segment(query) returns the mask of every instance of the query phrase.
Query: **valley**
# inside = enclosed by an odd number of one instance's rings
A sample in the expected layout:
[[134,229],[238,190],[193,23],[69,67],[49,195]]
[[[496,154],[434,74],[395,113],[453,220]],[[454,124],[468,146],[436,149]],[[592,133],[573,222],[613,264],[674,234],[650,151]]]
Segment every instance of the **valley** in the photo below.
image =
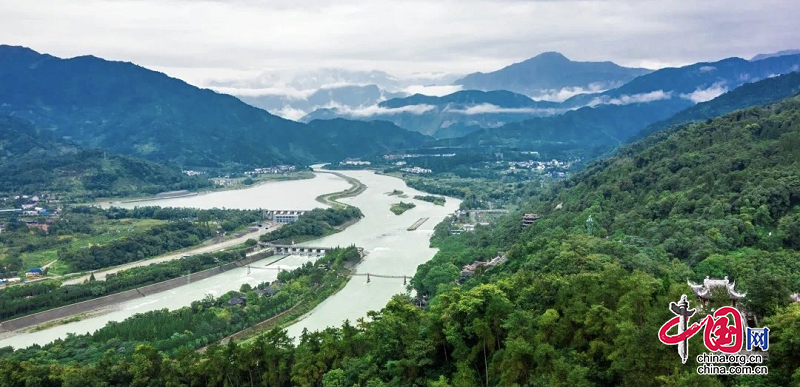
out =
[[[796,50],[798,6],[735,0],[694,5],[627,2],[537,2],[497,1],[390,3],[353,1],[308,5],[249,2],[79,2],[42,6],[33,2],[0,6],[0,92],[0,387],[137,386],[289,387],[468,386],[784,386],[800,384],[800,117],[800,52]],[[738,364],[722,362],[719,352],[740,355]]]

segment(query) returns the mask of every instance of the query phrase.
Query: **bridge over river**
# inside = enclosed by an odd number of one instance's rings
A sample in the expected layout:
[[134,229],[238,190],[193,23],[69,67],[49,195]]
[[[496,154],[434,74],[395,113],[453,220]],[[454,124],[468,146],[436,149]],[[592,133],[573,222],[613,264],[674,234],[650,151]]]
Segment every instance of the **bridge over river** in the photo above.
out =
[[[336,247],[303,246],[301,245],[288,245],[270,244],[269,243],[262,245],[268,248],[272,248],[276,255],[295,255],[318,256],[323,256],[328,251],[335,249]],[[358,252],[362,257],[365,255],[363,247],[357,247]]]

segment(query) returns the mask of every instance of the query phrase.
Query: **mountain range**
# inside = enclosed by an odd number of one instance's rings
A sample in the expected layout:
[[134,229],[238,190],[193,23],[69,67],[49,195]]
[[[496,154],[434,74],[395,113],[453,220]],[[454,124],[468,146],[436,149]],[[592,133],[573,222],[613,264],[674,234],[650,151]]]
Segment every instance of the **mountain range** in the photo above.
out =
[[[737,58],[648,72],[618,87],[597,93],[577,95],[562,102],[535,100],[526,95],[504,90],[464,90],[438,97],[420,94],[388,99],[371,106],[354,109],[335,108],[319,110],[304,117],[303,122],[289,121],[227,95],[201,88],[130,63],[109,61],[91,56],[62,59],[22,47],[0,46],[0,114],[18,117],[83,147],[107,149],[111,152],[184,167],[207,168],[246,168],[282,164],[304,164],[370,156],[382,153],[429,146],[484,147],[523,147],[545,152],[567,152],[581,156],[592,156],[635,138],[640,131],[702,101],[706,101],[744,84],[799,69],[800,55],[781,55],[750,62]],[[304,100],[309,104],[325,103],[343,98],[352,104],[364,104],[386,97],[385,91],[374,86],[345,86],[313,93]],[[745,103],[765,100],[766,95],[790,95],[794,79],[778,78],[785,83],[763,88],[764,97],[736,98],[727,105],[737,109]],[[574,62],[581,65],[563,67],[589,73],[588,67],[617,68],[605,62]],[[546,52],[531,63],[566,60],[560,55]]]
[[558,52],[545,52],[524,61],[510,65],[499,70],[487,73],[472,73],[453,83],[461,86],[465,89],[490,90],[507,90],[536,97],[541,96],[567,88],[582,90],[603,90],[619,86],[632,80],[637,77],[651,72],[652,70],[641,68],[629,68],[618,65],[612,62],[587,62],[573,61]]
[[9,194],[22,192],[27,193],[54,193],[71,195],[76,197],[121,196],[152,194],[164,191],[201,188],[211,185],[207,179],[186,176],[178,166],[160,164],[128,156],[115,155],[99,149],[85,149],[72,142],[56,137],[52,132],[35,128],[30,122],[8,116],[0,116],[0,171],[0,193]]
[[[488,136],[496,138],[491,143],[509,143],[500,139],[512,133],[519,133],[523,126],[552,133],[556,137],[561,129],[573,125],[576,119],[588,123],[595,129],[617,127],[612,137],[624,142],[632,131],[667,117],[695,103],[707,101],[746,83],[798,70],[800,66],[800,55],[780,55],[756,61],[733,58],[649,72],[615,88],[597,93],[578,94],[562,102],[536,101],[525,95],[502,90],[490,91],[464,90],[440,97],[417,95],[387,100],[370,109],[371,114],[367,115],[335,108],[316,111],[304,117],[303,120],[340,117],[365,120],[386,120],[406,129],[413,130],[442,139],[464,136],[483,129],[483,133],[472,136],[487,142]],[[619,126],[615,121],[626,116],[634,117]],[[582,108],[607,106],[597,110]],[[574,62],[583,64],[581,68],[586,68],[588,62]],[[552,119],[542,118],[553,115]],[[571,112],[580,109],[579,113]]]
[[352,150],[354,143],[362,144],[358,148],[373,151],[388,151],[417,146],[428,140],[424,135],[407,131],[387,122],[375,124],[358,121],[351,122],[348,131],[330,130],[325,122],[307,125],[284,119],[244,103],[234,97],[195,87],[184,82],[130,63],[109,61],[91,56],[62,59],[21,47],[0,45],[0,113],[26,119],[39,128],[48,129],[83,146],[102,148],[115,152],[161,162],[172,162],[185,167],[256,166],[334,161],[346,157],[358,157],[366,155]]

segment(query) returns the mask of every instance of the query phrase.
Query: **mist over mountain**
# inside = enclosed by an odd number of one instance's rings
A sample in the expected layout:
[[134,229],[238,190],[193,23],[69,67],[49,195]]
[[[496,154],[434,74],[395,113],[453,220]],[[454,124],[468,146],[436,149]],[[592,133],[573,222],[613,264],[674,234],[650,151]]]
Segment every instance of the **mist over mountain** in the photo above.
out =
[[[352,143],[361,142],[376,145],[363,148],[388,150],[424,143],[425,137],[390,124],[377,126],[355,121],[343,137],[319,124],[312,127],[278,117],[260,109],[250,106],[231,96],[189,85],[185,82],[130,63],[109,61],[91,56],[62,59],[22,47],[0,46],[0,113],[23,118],[42,128],[52,130],[56,136],[68,138],[84,146],[104,148],[116,153],[136,156],[159,162],[173,162],[182,166],[217,167],[228,165],[256,166],[329,160],[324,157],[357,157],[365,155],[350,150]],[[400,139],[396,145],[386,139]],[[321,149],[322,142],[333,149]],[[332,135],[337,141],[329,141]]]
[[420,92],[436,95],[446,94],[461,88],[450,84],[460,75],[438,73],[430,74],[417,74],[406,77],[397,77],[382,71],[362,71],[339,69],[321,69],[315,71],[295,72],[279,71],[263,73],[256,78],[231,81],[211,81],[207,86],[213,90],[235,96],[247,103],[288,119],[299,120],[307,114],[319,109],[340,107],[349,109],[369,107],[385,100]]
[[676,68],[665,68],[637,78],[619,87],[594,95],[579,95],[566,100],[564,104],[572,107],[602,104],[620,104],[678,98],[684,99],[697,103],[710,100],[726,92],[742,85],[778,75],[800,70],[800,55],[787,55],[768,58],[752,62],[739,58],[729,58],[714,62],[703,62]]
[[401,127],[416,131],[439,138],[458,137],[479,129],[489,127],[498,127],[510,122],[518,122],[529,118],[563,113],[559,103],[544,101],[535,101],[524,95],[502,90],[485,92],[477,90],[464,90],[441,97],[416,94],[408,97],[391,99],[370,107],[357,109],[335,108],[319,109],[304,117],[302,121],[306,122],[315,119],[328,119],[338,117],[360,120],[384,120],[392,122]]
[[454,82],[466,89],[491,90],[507,90],[531,96],[535,98],[559,101],[578,93],[601,91],[622,85],[638,76],[646,74],[652,71],[648,69],[623,67],[611,62],[585,62],[573,61],[558,52],[546,52],[521,62],[513,64],[496,71],[485,73],[476,72]]

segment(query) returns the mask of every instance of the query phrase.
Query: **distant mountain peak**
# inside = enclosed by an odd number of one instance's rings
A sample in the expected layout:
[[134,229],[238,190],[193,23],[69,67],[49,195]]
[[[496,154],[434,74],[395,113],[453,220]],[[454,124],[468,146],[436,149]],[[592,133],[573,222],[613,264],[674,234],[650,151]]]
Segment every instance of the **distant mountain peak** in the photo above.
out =
[[568,58],[559,52],[555,51],[546,51],[548,52],[543,52],[527,60],[537,60],[535,59],[544,60],[554,60],[571,61]]
[[787,49],[789,50],[784,50],[773,53],[765,54],[759,54],[750,59],[752,61],[756,61],[774,57],[800,54],[800,49]]
[[593,89],[592,85],[602,88],[609,88],[629,81],[637,77],[652,72],[647,69],[622,67],[610,61],[596,62],[572,61],[562,54],[554,51],[544,52],[524,61],[512,64],[501,69],[487,73],[472,73],[454,83],[462,85],[464,89],[491,90],[507,90],[526,95],[536,95],[541,94],[545,91],[561,90],[567,88]]

